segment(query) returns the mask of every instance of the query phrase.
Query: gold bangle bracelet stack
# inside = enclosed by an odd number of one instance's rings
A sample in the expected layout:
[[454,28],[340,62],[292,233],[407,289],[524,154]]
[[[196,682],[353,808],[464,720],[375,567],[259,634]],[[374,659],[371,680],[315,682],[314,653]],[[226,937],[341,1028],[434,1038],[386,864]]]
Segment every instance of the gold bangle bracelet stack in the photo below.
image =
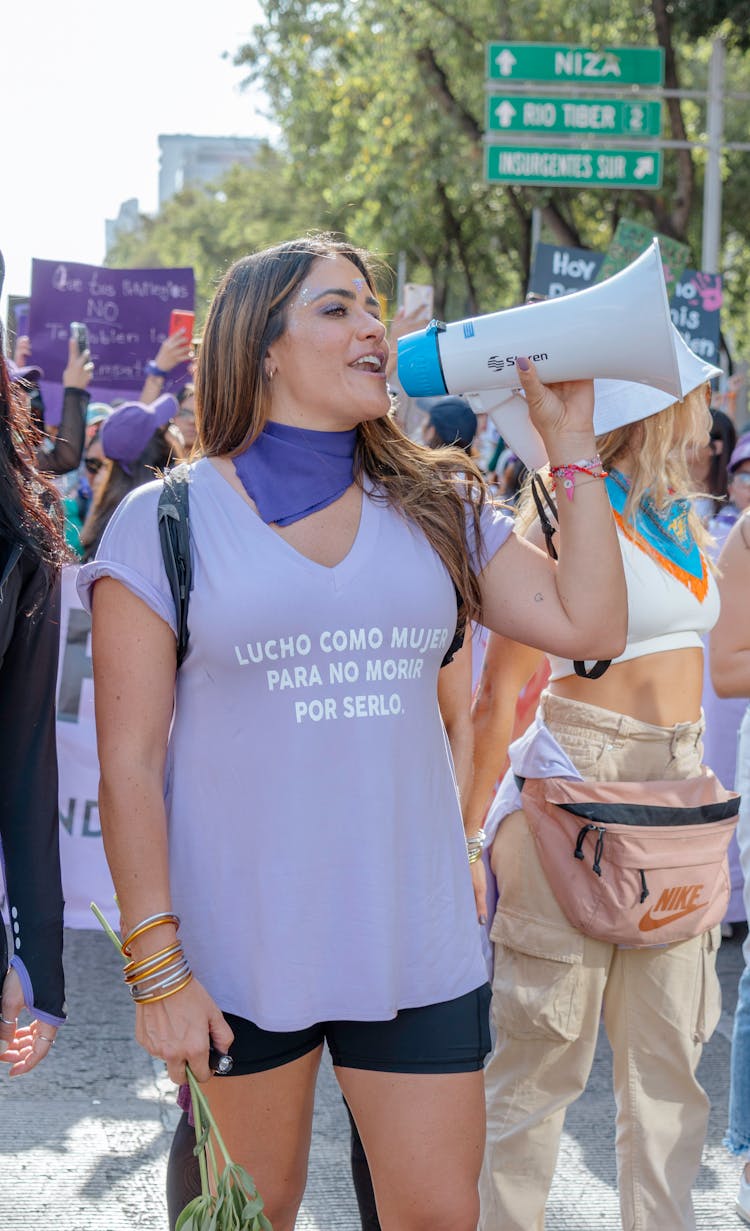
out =
[[177,993],[189,984],[193,976],[181,945],[177,940],[145,958],[136,960],[132,958],[131,944],[133,940],[164,924],[171,924],[179,928],[179,918],[171,912],[163,912],[144,919],[126,935],[122,943],[122,954],[132,959],[124,966],[124,979],[134,1001],[141,1004],[156,1002]]

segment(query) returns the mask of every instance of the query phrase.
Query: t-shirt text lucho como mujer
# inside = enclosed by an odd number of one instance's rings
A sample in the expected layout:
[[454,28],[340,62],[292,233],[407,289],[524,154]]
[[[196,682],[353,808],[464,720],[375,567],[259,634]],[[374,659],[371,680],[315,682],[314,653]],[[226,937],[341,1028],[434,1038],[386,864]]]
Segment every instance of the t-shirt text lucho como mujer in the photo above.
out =
[[[437,701],[437,674],[456,627],[456,594],[444,565],[422,533],[367,486],[356,540],[337,566],[325,567],[300,554],[264,522],[207,458],[191,466],[190,511],[194,574],[189,610],[190,648],[178,674],[165,780],[172,904],[181,921],[180,934],[191,968],[221,1008],[275,1031],[295,1030],[323,1020],[389,1020],[400,1010],[450,1000],[478,987],[487,980],[453,769]],[[137,489],[119,506],[104,535],[95,561],[81,569],[78,589],[87,605],[94,580],[109,575],[125,585],[175,630],[175,611],[161,556],[157,524],[158,482]],[[513,528],[508,516],[489,506],[483,515],[482,566],[502,546]]]

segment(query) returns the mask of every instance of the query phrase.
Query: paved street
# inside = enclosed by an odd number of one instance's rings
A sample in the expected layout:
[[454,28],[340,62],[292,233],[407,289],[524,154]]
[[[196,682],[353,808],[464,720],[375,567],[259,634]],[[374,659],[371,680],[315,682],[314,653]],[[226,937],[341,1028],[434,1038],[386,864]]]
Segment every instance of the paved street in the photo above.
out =
[[[175,1122],[173,1088],[132,1039],[132,1009],[121,981],[117,957],[108,939],[99,931],[66,932],[66,961],[71,1019],[60,1034],[53,1055],[36,1072],[14,1082],[1,1075],[4,1114],[0,1120],[0,1228],[5,1231],[131,1231],[165,1231],[164,1173],[171,1129]],[[613,1153],[613,1118],[607,1043],[601,1041],[587,1094],[569,1114],[547,1221],[548,1231],[613,1231],[619,1228]],[[742,958],[739,938],[724,942],[719,959],[726,1008],[719,1028],[704,1055],[701,1076],[713,1102],[710,1132],[696,1194],[698,1231],[740,1231],[742,1224],[732,1212],[738,1166],[720,1145],[726,1118],[731,1019]],[[359,1231],[348,1169],[348,1134],[343,1108],[329,1065],[321,1073],[309,1183],[298,1231]]]

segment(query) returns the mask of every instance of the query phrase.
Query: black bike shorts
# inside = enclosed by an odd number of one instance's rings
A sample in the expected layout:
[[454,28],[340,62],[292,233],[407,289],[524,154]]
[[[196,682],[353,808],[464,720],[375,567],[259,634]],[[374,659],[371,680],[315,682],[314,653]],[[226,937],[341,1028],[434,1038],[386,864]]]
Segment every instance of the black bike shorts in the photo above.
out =
[[327,1021],[297,1031],[279,1032],[263,1030],[248,1020],[229,1013],[223,1014],[235,1035],[229,1054],[234,1062],[230,1077],[270,1070],[300,1058],[326,1042],[334,1064],[339,1067],[401,1073],[455,1073],[481,1070],[491,1047],[489,1024],[490,986],[486,984],[454,1000],[399,1011],[394,1019],[383,1021]]

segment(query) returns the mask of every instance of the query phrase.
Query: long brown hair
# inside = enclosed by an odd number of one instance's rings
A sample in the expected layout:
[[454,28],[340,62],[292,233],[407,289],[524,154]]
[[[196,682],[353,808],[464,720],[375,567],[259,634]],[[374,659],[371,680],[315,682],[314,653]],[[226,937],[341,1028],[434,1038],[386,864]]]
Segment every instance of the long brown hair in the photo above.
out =
[[51,584],[57,572],[70,557],[65,543],[63,526],[64,518],[58,494],[49,478],[36,467],[36,450],[43,439],[33,424],[28,410],[10,380],[6,365],[0,353],[0,541],[23,549],[27,556],[37,560],[42,567],[47,587]]
[[[201,451],[208,457],[237,454],[256,440],[270,414],[270,383],[263,364],[269,348],[286,330],[286,307],[315,260],[335,255],[349,259],[362,273],[371,291],[376,294],[376,262],[371,255],[332,235],[322,234],[296,239],[237,260],[226,273],[212,303],[203,334],[195,378],[196,422]],[[475,542],[479,550],[479,520],[486,489],[482,474],[461,449],[447,448],[430,451],[407,439],[390,414],[359,425],[354,474],[361,487],[365,476],[379,486],[387,502],[417,524],[442,560],[464,604],[461,614],[471,620],[479,617],[481,606],[480,589],[466,550],[467,519],[466,500],[471,508]]]

